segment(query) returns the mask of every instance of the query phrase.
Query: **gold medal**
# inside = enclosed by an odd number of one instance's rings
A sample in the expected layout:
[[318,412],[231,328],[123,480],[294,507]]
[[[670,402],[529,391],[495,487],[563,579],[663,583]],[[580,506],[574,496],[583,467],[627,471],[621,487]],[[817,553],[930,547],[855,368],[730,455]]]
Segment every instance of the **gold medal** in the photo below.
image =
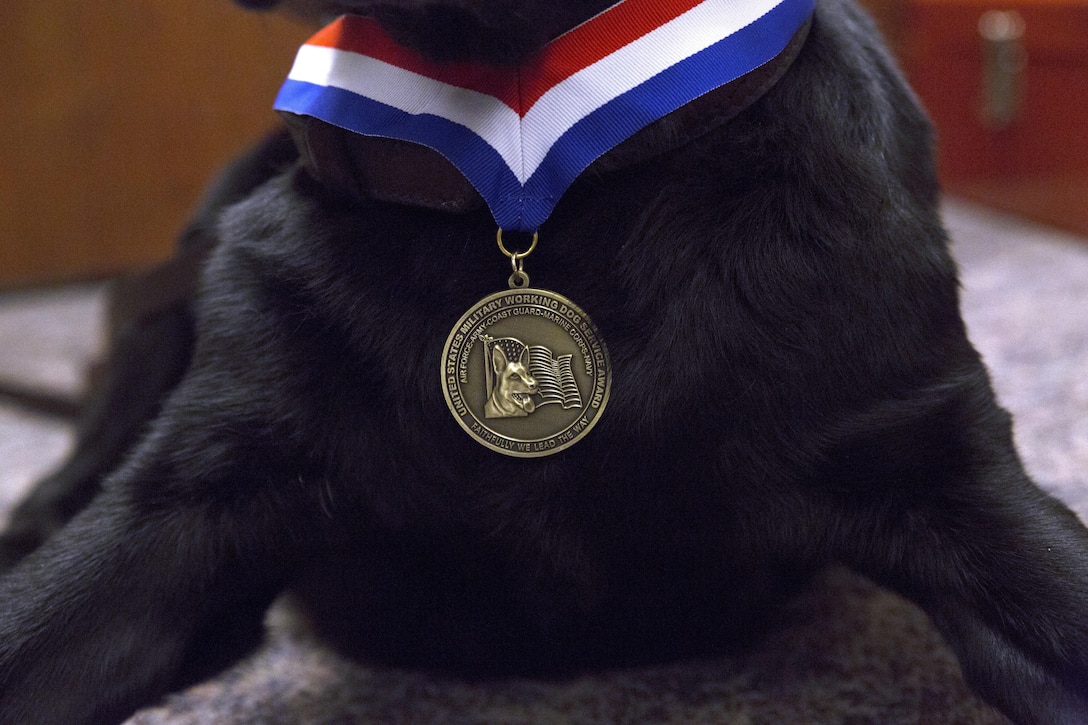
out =
[[597,330],[584,311],[566,297],[547,290],[530,288],[522,261],[536,245],[536,235],[528,252],[507,253],[499,232],[499,246],[512,262],[511,289],[490,295],[479,301],[458,320],[445,342],[442,363],[443,392],[449,408],[462,428],[485,447],[511,456],[530,457],[549,455],[571,446],[592,429],[606,405],[610,393],[611,371],[607,350]]

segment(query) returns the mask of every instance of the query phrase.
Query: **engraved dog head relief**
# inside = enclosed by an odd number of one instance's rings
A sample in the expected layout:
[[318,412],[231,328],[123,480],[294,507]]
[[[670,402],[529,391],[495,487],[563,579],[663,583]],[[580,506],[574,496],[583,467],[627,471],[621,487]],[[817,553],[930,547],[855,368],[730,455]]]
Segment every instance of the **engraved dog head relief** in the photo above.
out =
[[530,372],[527,345],[514,338],[495,339],[482,334],[480,339],[485,351],[485,360],[489,362],[487,366],[486,386],[489,396],[484,408],[485,418],[524,417],[534,412],[536,404],[532,397],[537,391],[537,382]]

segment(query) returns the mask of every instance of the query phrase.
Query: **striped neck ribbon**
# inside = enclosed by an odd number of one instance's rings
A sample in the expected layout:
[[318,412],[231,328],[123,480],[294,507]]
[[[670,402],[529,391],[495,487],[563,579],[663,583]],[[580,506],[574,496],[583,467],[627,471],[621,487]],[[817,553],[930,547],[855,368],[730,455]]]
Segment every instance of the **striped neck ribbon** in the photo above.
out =
[[777,56],[813,11],[815,0],[623,0],[546,45],[531,61],[519,67],[499,68],[470,63],[434,64],[395,44],[372,19],[345,15],[315,34],[301,48],[275,103],[276,110],[313,117],[358,134],[409,141],[432,148],[454,164],[482,196],[501,229],[536,231],[549,216],[565,191],[593,161],[644,127],[697,98],[757,68]]

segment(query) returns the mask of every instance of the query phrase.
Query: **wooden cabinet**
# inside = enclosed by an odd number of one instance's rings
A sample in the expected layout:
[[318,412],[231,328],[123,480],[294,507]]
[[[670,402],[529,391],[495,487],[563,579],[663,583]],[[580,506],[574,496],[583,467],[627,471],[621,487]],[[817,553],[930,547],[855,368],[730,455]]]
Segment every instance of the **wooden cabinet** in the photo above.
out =
[[1088,235],[1088,0],[906,0],[899,13],[897,33],[902,61],[908,76],[939,129],[939,170],[947,191]]
[[219,165],[276,122],[271,107],[276,90],[309,28],[272,16],[246,13],[225,0],[116,0],[106,3],[38,0],[0,3],[0,91],[0,286],[102,276],[168,256],[176,233],[203,186]]

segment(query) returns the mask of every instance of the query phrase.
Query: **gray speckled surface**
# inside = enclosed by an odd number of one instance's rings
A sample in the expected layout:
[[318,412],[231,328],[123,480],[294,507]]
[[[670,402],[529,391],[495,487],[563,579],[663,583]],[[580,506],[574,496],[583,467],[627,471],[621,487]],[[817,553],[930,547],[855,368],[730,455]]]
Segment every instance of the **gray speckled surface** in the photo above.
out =
[[[102,311],[104,286],[93,284],[50,289],[0,293],[0,384],[13,383],[26,388],[77,400],[84,388],[88,366],[99,356],[103,332]],[[0,399],[0,458],[4,463],[0,473],[0,526],[5,521],[8,510],[31,483],[57,464],[72,443],[72,427],[63,421],[31,413]]]
[[[273,635],[263,649],[215,680],[193,688],[137,715],[131,722],[140,725],[239,723],[554,722],[883,723],[1000,723],[1004,720],[975,699],[959,679],[957,665],[921,612],[904,601],[841,569],[827,571],[791,606],[782,624],[752,651],[742,657],[592,676],[561,683],[518,681],[473,686],[439,678],[348,664],[293,626],[280,609],[270,615]],[[991,367],[999,396],[1016,417],[1016,437],[1027,467],[1042,485],[1058,495],[1088,521],[1088,242],[952,201],[946,205],[946,218],[964,274],[964,312],[973,339]],[[0,378],[17,378],[72,394],[80,389],[83,367],[94,357],[99,337],[96,319],[101,294],[92,287],[41,294],[0,295]],[[70,440],[67,426],[0,404],[0,513],[31,480],[59,460]]]
[[1028,469],[1040,484],[1058,495],[1088,521],[1088,241],[1006,216],[981,212],[978,208],[950,202],[946,207],[946,224],[954,241],[953,250],[959,260],[964,288],[963,311],[971,336],[990,368],[994,385],[1003,404],[1014,413],[1016,441]]

